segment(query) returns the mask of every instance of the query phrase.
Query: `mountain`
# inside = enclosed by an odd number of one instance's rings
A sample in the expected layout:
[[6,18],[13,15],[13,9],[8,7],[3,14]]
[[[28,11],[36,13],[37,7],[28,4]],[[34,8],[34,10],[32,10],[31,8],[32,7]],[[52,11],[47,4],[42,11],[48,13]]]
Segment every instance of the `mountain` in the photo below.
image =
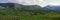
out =
[[36,5],[24,5],[15,3],[15,6],[13,7],[25,10],[40,10],[42,8],[40,6]]
[[23,6],[24,8],[24,5],[16,3],[14,3],[14,8],[19,8],[20,10]]
[[42,8],[40,6],[36,5],[24,5],[26,6],[21,9],[30,10],[40,10]]
[[14,7],[14,3],[0,3],[0,7],[10,8]]
[[44,7],[45,10],[49,10],[60,11],[60,5],[48,5]]

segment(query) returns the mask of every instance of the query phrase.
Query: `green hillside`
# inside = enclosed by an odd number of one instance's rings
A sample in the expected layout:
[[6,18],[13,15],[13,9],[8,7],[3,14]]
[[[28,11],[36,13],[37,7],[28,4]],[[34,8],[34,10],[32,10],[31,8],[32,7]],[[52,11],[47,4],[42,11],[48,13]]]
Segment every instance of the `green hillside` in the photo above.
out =
[[42,8],[39,10],[25,10],[25,8],[23,9],[17,9],[17,10],[13,8],[10,8],[6,9],[0,9],[0,20],[60,20],[60,14],[59,14],[56,12],[50,10],[50,11],[43,10]]
[[0,20],[60,20],[60,13],[59,15],[60,12],[58,12],[51,10],[44,10],[44,8],[39,7],[41,6],[34,5],[30,5],[26,6],[17,4],[16,3],[14,8],[0,8]]

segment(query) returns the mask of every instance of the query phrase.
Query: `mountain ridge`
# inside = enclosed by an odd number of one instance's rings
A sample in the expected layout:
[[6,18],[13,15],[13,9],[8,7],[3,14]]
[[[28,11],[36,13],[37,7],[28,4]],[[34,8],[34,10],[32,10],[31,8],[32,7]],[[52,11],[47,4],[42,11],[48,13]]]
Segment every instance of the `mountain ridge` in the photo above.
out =
[[44,7],[47,11],[48,10],[60,11],[60,5],[55,6],[53,5],[48,5]]

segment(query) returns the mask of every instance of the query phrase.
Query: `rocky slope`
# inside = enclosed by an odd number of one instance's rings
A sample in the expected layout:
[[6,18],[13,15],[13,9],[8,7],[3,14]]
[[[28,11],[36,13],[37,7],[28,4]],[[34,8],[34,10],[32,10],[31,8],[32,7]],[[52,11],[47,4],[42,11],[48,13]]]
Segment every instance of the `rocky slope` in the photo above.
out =
[[40,10],[42,8],[40,6],[36,5],[28,5],[16,4],[15,2],[15,8],[17,8],[27,10]]

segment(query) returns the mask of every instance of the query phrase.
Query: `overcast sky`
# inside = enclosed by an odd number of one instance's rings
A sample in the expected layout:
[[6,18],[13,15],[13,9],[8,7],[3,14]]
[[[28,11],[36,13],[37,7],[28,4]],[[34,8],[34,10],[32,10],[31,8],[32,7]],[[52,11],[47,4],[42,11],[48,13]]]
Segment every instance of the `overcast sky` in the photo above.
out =
[[0,0],[0,3],[4,3],[11,2],[20,4],[27,5],[39,5],[43,7],[49,4],[49,3],[57,5],[58,4],[60,4],[60,0]]
[[22,4],[27,5],[34,5],[38,3],[38,2],[35,1],[37,0],[0,0],[0,3],[5,3],[10,2]]
[[60,0],[43,0],[46,2],[51,4],[58,5],[59,4],[60,6]]

